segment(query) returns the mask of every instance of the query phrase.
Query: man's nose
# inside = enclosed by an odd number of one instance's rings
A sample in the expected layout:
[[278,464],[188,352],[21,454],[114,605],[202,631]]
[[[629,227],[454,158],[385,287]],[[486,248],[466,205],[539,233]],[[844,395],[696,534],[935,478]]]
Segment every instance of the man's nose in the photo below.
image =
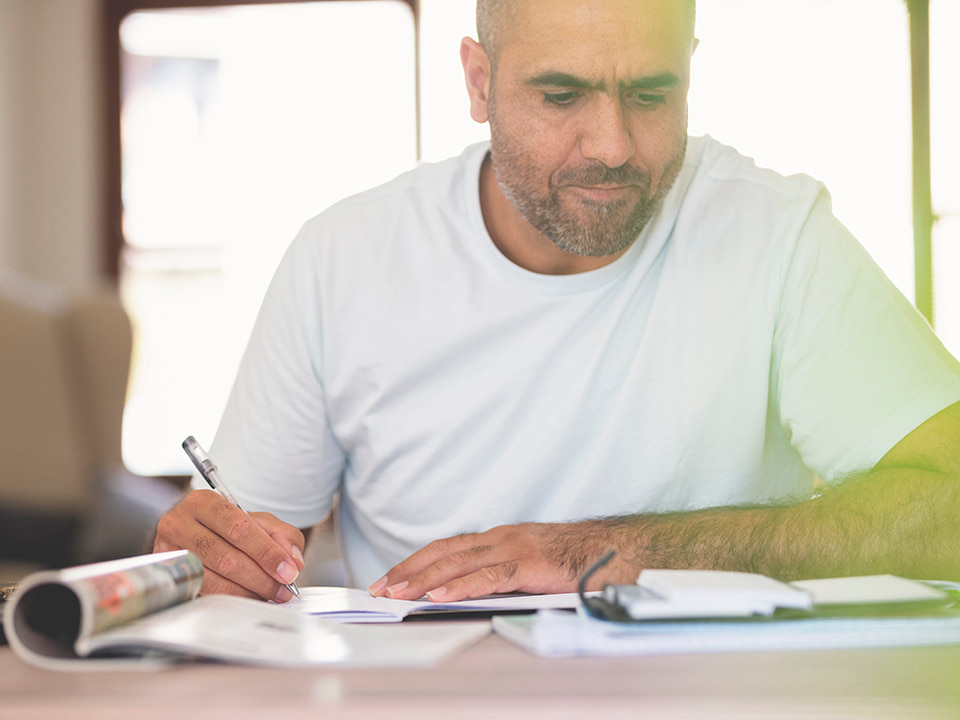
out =
[[635,148],[631,132],[626,123],[626,118],[619,99],[600,94],[596,101],[582,131],[580,141],[580,150],[585,159],[596,160],[611,168],[619,167],[628,161],[634,154]]

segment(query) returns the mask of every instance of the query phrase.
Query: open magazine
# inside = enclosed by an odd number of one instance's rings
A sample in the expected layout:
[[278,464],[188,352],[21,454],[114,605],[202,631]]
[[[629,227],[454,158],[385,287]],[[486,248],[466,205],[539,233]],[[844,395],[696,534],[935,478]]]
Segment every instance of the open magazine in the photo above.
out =
[[27,577],[4,605],[4,630],[10,644],[22,657],[42,665],[57,664],[60,660],[74,659],[93,652],[93,639],[107,633],[112,629],[178,604],[193,600],[199,592],[203,578],[203,567],[198,557],[186,551],[175,551],[35,573]]
[[345,625],[262,601],[219,595],[197,597],[204,573],[200,559],[186,551],[175,551],[33,574],[27,577],[4,606],[3,621],[8,641],[18,655],[32,664],[53,669],[115,669],[164,665],[183,658],[199,657],[230,662],[279,666],[402,667],[430,666],[490,633],[490,622],[401,625]]

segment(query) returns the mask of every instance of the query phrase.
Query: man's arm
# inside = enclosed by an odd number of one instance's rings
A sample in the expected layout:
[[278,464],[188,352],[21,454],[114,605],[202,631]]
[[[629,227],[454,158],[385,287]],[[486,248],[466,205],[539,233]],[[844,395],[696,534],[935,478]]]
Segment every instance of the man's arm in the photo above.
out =
[[489,531],[437,540],[403,561],[370,587],[371,594],[412,600],[425,595],[434,600],[448,601],[494,593],[520,591],[543,593],[573,591],[582,572],[606,550],[617,549],[617,557],[595,579],[598,588],[605,582],[633,583],[643,568],[707,568],[757,572],[784,579],[887,573],[917,578],[960,579],[960,548],[953,529],[960,514],[960,406],[958,402],[927,420],[893,447],[870,472],[830,489],[815,499],[785,506],[717,508],[682,513],[628,516],[563,524],[525,524],[495,527]]

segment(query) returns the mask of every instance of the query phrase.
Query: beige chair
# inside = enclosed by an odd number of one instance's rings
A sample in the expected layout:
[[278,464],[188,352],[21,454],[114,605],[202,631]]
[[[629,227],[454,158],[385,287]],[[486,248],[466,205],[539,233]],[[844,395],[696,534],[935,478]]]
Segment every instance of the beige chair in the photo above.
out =
[[116,293],[109,290],[70,294],[0,268],[0,522],[0,567],[0,580],[31,566],[57,566],[134,554],[144,549],[144,539],[161,511],[173,502],[177,491],[167,484],[129,474],[122,465],[121,432],[132,345],[132,327]]

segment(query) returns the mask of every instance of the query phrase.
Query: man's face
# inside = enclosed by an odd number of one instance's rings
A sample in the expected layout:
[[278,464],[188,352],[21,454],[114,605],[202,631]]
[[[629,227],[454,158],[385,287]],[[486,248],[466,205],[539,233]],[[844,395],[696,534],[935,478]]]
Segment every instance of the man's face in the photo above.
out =
[[635,240],[676,178],[683,161],[686,144],[686,103],[693,38],[683,1],[673,0],[524,0],[517,21],[502,31],[498,59],[491,82],[487,111],[491,132],[491,163],[501,189],[531,225],[564,251],[585,256],[605,256],[621,252]]

